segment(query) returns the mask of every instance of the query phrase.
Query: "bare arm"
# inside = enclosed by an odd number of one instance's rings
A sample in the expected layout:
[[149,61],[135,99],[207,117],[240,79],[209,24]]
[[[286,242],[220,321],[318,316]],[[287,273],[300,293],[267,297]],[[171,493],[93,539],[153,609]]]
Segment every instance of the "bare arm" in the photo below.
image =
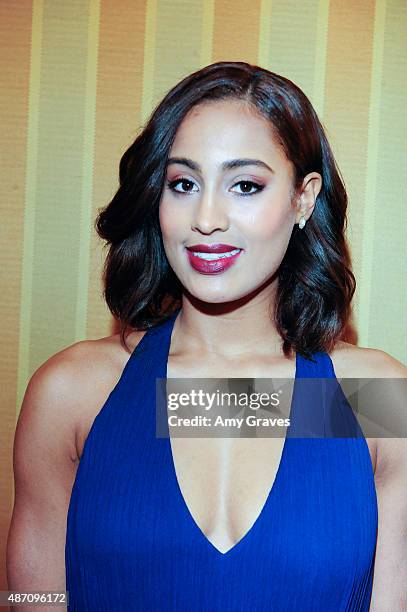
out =
[[[383,438],[378,440],[378,459],[375,477],[378,501],[378,512],[379,516],[378,533],[372,595],[370,612],[402,612],[407,610],[407,438]],[[384,365],[386,372],[382,376],[400,377],[407,378],[407,368],[385,353]]]
[[[25,394],[17,424],[14,442],[13,459],[15,490],[15,498],[7,545],[7,567],[8,589],[15,591],[65,591],[65,543],[67,510],[78,463],[75,442],[74,416],[72,411],[75,377],[72,359],[59,353],[38,369],[29,381]],[[67,607],[33,606],[23,608],[29,612],[36,610],[63,610]],[[75,346],[67,350],[70,356]],[[12,611],[21,609],[12,607]]]
[[407,610],[407,438],[392,439],[380,439],[380,445],[385,447],[386,459],[382,461],[382,467],[376,481],[378,496],[379,526],[371,605],[370,612],[402,612]]

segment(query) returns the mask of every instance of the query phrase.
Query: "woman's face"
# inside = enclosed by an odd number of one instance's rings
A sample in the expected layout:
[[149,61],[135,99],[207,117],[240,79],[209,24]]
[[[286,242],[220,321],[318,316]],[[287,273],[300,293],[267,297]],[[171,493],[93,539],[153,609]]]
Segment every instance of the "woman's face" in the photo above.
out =
[[[285,254],[294,224],[299,218],[298,210],[292,202],[293,167],[271,135],[268,121],[245,107],[238,100],[207,103],[194,107],[184,119],[178,130],[169,155],[164,189],[160,203],[159,217],[164,247],[170,265],[185,288],[196,298],[203,301],[220,303],[240,299],[254,291],[274,275]],[[194,255],[186,249],[195,245],[211,246],[215,244],[228,245],[225,250],[231,252],[235,247],[242,250],[233,258],[219,258],[219,254],[211,254],[211,262],[202,258],[208,255]],[[192,251],[199,252],[199,246]]]

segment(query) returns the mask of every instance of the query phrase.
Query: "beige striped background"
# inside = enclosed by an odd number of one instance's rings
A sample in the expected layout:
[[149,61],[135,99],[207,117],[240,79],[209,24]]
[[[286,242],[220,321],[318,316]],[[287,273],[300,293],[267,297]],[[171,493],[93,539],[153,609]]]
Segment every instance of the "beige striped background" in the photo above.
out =
[[[12,448],[15,425],[25,388],[33,371],[53,353],[81,339],[98,337],[112,333],[114,325],[101,298],[102,248],[91,227],[97,210],[109,200],[118,186],[118,160],[157,101],[183,76],[216,60],[241,60],[259,64],[292,79],[307,93],[324,123],[347,186],[350,200],[349,235],[358,287],[353,305],[358,345],[384,349],[402,362],[407,363],[407,291],[406,287],[407,165],[407,2],[397,0],[149,0],[0,0],[1,51],[0,56],[2,161],[1,166],[2,248],[0,316],[3,342],[0,354],[1,412],[0,552],[3,560],[13,499]],[[4,564],[0,564],[0,589],[6,589]]]

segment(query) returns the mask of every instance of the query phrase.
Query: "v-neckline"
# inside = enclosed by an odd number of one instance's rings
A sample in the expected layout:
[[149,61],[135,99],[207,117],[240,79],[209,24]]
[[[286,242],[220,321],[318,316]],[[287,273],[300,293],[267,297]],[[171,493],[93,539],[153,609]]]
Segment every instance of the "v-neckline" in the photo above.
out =
[[[187,519],[201,541],[221,558],[225,558],[230,556],[243,546],[256,531],[260,528],[262,520],[274,494],[282,468],[287,442],[287,429],[278,466],[273,483],[269,490],[265,501],[258,515],[253,523],[246,533],[230,548],[224,552],[218,549],[207,537],[194,518],[187,504],[179,483],[176,471],[170,435],[165,438],[165,447],[169,456],[169,472],[175,486],[178,497],[184,513]],[[172,335],[176,319],[179,315],[180,309],[168,322],[170,327],[165,362],[165,385],[168,378],[168,361],[171,345]],[[295,374],[289,413],[290,423],[293,413],[293,408],[295,400],[297,382],[299,374],[299,355],[295,351]]]

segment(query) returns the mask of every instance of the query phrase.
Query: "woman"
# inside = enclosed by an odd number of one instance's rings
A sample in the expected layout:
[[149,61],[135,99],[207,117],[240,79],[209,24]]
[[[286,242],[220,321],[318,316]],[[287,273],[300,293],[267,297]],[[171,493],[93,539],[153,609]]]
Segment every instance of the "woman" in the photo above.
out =
[[[96,230],[109,246],[104,276],[106,302],[121,324],[120,335],[74,344],[46,362],[29,382],[16,439],[16,508],[9,548],[9,568],[17,567],[17,533],[43,538],[39,569],[23,585],[60,587],[65,569],[71,610],[279,610],[388,610],[402,610],[406,599],[406,548],[400,533],[405,529],[407,455],[405,440],[271,438],[156,438],[156,380],[170,378],[221,378],[406,377],[406,367],[383,351],[356,347],[340,340],[348,320],[355,283],[344,233],[348,199],[321,123],[305,94],[293,82],[259,67],[240,62],[218,62],[189,75],[169,91],[120,162],[120,188],[109,205],[98,216]],[[54,470],[41,466],[28,440],[29,423],[48,462],[54,457]],[[38,529],[30,531],[20,500],[29,498]],[[51,496],[27,483],[44,483],[45,469],[53,485]],[[61,456],[69,438],[72,468],[67,468]],[[64,517],[67,521],[64,570],[61,563]],[[290,416],[302,407],[293,393]],[[54,398],[59,400],[58,416],[49,417]],[[16,569],[9,569],[12,583],[19,584]]]

